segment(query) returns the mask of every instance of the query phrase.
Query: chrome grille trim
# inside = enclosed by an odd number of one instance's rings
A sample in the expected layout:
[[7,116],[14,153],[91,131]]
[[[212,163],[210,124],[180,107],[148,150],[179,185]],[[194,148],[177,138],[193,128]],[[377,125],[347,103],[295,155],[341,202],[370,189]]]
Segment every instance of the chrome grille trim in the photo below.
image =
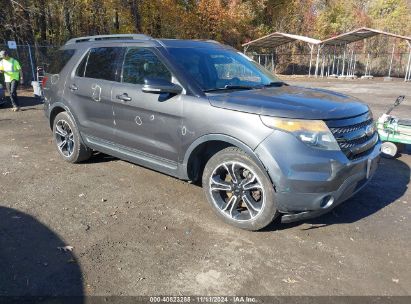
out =
[[330,128],[331,132],[334,134],[341,134],[350,133],[361,129],[373,123],[373,119],[371,117],[371,119],[355,125],[344,127]]
[[[373,147],[377,144],[379,139],[377,131],[375,127],[375,123],[369,113],[360,117],[344,119],[332,121],[326,121],[327,125],[337,141],[341,149],[348,159],[353,160],[366,155],[372,151]],[[367,134],[367,130],[372,132],[371,134]],[[359,118],[364,120],[359,122]],[[370,130],[370,125],[374,128]]]

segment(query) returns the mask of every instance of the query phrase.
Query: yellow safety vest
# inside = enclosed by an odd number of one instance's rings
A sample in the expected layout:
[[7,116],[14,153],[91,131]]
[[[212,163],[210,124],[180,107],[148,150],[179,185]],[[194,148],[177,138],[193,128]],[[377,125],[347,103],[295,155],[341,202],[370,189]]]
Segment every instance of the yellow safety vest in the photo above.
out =
[[0,62],[0,71],[3,71],[4,73],[5,82],[12,82],[10,81],[15,80],[19,81],[20,79],[20,73],[21,67],[18,61],[13,58],[9,58],[8,60],[4,59],[3,58]]

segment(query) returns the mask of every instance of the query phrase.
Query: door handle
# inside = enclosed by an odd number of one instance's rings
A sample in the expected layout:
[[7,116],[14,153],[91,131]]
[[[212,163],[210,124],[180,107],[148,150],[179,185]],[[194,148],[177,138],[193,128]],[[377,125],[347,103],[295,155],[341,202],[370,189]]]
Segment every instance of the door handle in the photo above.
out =
[[73,91],[77,91],[78,89],[78,88],[75,84],[71,84],[69,87],[70,90]]
[[133,98],[129,97],[127,93],[122,93],[124,94],[118,95],[117,94],[116,98],[123,101],[131,101],[132,99]]

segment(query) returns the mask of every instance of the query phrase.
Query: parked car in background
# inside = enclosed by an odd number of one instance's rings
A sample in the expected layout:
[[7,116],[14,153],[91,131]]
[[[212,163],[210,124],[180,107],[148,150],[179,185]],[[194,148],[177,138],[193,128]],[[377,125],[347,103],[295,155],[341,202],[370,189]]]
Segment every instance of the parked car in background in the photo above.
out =
[[372,114],[368,107],[352,97],[326,90],[293,86],[284,83],[248,57],[232,48],[212,41],[154,39],[143,35],[113,35],[76,38],[68,41],[46,71],[43,83],[46,115],[50,123],[57,149],[64,160],[74,163],[87,160],[95,150],[186,180],[201,181],[209,204],[220,218],[231,225],[250,230],[258,230],[268,225],[279,215],[284,223],[317,216],[327,212],[356,193],[370,180],[378,165],[380,145]]

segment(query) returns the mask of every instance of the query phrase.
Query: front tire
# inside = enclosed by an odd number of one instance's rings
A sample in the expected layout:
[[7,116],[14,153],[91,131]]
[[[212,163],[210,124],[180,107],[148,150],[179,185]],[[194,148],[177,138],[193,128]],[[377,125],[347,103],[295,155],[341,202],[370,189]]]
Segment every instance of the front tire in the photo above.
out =
[[57,150],[64,160],[71,163],[76,163],[84,161],[90,158],[92,152],[82,141],[79,132],[75,123],[72,117],[66,112],[60,112],[55,118],[53,122],[53,129],[54,141],[56,145]]
[[396,144],[391,142],[383,142],[381,146],[381,148],[382,156],[386,158],[393,158],[397,155],[398,151],[398,148]]
[[205,167],[203,174],[202,183],[208,202],[216,213],[224,222],[243,229],[255,231],[263,228],[270,224],[279,214],[276,207],[274,188],[265,171],[250,158],[245,152],[238,148],[234,147],[229,147],[217,153],[209,159]]

